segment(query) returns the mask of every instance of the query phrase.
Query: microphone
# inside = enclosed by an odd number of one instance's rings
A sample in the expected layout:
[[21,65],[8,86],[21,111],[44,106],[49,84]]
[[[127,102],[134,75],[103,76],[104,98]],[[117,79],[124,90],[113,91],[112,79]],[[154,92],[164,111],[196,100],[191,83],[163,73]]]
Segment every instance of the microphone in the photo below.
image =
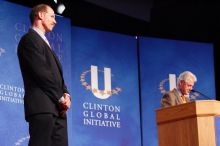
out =
[[211,100],[213,99],[204,94],[196,90],[192,89],[191,92],[197,93],[206,98],[207,99]]

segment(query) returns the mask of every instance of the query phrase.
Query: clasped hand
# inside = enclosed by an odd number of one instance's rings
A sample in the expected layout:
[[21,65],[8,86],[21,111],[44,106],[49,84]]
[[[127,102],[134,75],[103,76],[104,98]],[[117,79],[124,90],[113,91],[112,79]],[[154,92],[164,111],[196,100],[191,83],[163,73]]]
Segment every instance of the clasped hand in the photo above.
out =
[[71,104],[70,95],[68,93],[64,93],[63,95],[64,99],[61,103],[60,101],[60,105],[62,109],[66,111],[70,108]]

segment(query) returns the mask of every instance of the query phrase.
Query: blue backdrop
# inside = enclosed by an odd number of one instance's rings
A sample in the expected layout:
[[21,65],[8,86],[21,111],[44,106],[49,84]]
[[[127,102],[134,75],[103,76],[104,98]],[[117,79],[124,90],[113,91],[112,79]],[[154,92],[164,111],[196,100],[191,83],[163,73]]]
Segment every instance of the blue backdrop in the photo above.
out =
[[[0,146],[10,146],[19,145],[23,146],[27,145],[29,138],[28,130],[28,126],[24,119],[23,99],[24,93],[23,83],[19,67],[17,56],[17,46],[20,39],[23,34],[28,31],[30,26],[29,19],[29,13],[30,9],[22,6],[17,5],[2,1],[0,1],[0,66],[1,70],[0,79],[0,116],[1,114],[0,123]],[[67,82],[67,86],[71,89],[70,84],[71,78],[70,74],[71,66],[69,62],[71,62],[70,53],[70,39],[71,33],[70,20],[65,18],[57,17],[57,21],[58,23],[53,32],[48,34],[48,38],[53,48],[61,60],[64,70],[64,76]],[[71,112],[69,112],[69,123],[73,122],[71,119],[72,115]],[[69,124],[69,130],[71,128],[71,124]],[[71,129],[69,134],[71,135]]]
[[[114,33],[99,31],[76,27],[72,27],[72,32],[72,85],[73,99],[73,105],[74,110],[73,117],[73,140],[76,146],[141,146],[140,125],[140,120],[138,88],[138,75],[137,62],[136,41],[134,37]],[[111,70],[111,84],[110,84],[112,91],[106,99],[100,99],[107,94],[102,92],[108,85],[104,85],[105,81],[104,76],[107,76],[107,72],[103,72],[105,67]],[[98,85],[99,91],[92,90],[92,85],[96,80],[91,79],[92,70],[91,66],[98,68]],[[107,122],[112,123],[111,127]],[[98,123],[95,122],[97,119]]]
[[[169,90],[169,74],[173,74],[177,75],[184,70],[189,70],[195,73],[199,79],[194,88],[210,97],[215,98],[215,91],[213,61],[213,47],[211,44],[194,42],[141,37],[139,44],[140,58],[137,58],[137,41],[135,37],[108,32],[100,31],[77,27],[71,27],[69,19],[57,16],[57,25],[51,33],[47,34],[48,39],[59,58],[63,66],[65,80],[72,96],[72,107],[68,114],[68,126],[70,146],[141,146],[141,126],[143,133],[143,146],[157,146],[157,130],[155,116],[155,110],[160,107],[160,99],[163,92]],[[2,1],[0,1],[0,66],[1,70],[0,79],[0,146],[26,146],[29,138],[28,127],[24,119],[23,98],[24,93],[23,84],[16,53],[18,43],[22,35],[27,32],[30,26],[28,16],[30,9],[25,7]],[[138,70],[138,59],[140,60],[141,97],[139,101]],[[196,100],[205,99],[197,96]],[[140,101],[142,106],[140,113]]]
[[220,135],[220,117],[215,117],[215,121],[216,133],[216,146],[220,146],[220,137],[219,139]]
[[[184,71],[187,70],[191,71],[197,76],[198,80],[194,87],[194,88],[210,97],[215,97],[214,67],[213,58],[213,46],[208,43],[199,43],[197,42],[183,41],[162,39],[142,37],[140,40],[140,59],[141,81],[141,90],[142,116],[143,138],[143,146],[158,146],[156,119],[155,110],[160,108],[160,101],[163,92],[169,90],[169,74],[175,74],[177,78],[179,74]],[[197,97],[196,100],[205,99],[202,97]]]

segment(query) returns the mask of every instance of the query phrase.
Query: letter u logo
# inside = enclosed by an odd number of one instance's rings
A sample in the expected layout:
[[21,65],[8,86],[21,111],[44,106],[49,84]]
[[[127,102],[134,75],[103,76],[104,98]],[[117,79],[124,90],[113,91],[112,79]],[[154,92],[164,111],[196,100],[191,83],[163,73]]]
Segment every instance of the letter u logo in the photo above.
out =
[[104,90],[100,90],[98,87],[98,67],[96,66],[91,66],[91,86],[93,95],[100,99],[106,99],[110,97],[112,95],[111,90],[111,69],[109,68],[104,68]]

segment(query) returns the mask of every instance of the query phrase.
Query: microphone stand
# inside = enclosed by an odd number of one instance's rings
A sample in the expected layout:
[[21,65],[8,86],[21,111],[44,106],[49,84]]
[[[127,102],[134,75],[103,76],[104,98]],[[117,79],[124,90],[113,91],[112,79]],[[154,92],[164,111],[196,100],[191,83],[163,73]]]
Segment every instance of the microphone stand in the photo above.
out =
[[192,92],[199,93],[199,94],[207,99],[211,100],[213,99],[204,94],[196,90],[191,90]]

